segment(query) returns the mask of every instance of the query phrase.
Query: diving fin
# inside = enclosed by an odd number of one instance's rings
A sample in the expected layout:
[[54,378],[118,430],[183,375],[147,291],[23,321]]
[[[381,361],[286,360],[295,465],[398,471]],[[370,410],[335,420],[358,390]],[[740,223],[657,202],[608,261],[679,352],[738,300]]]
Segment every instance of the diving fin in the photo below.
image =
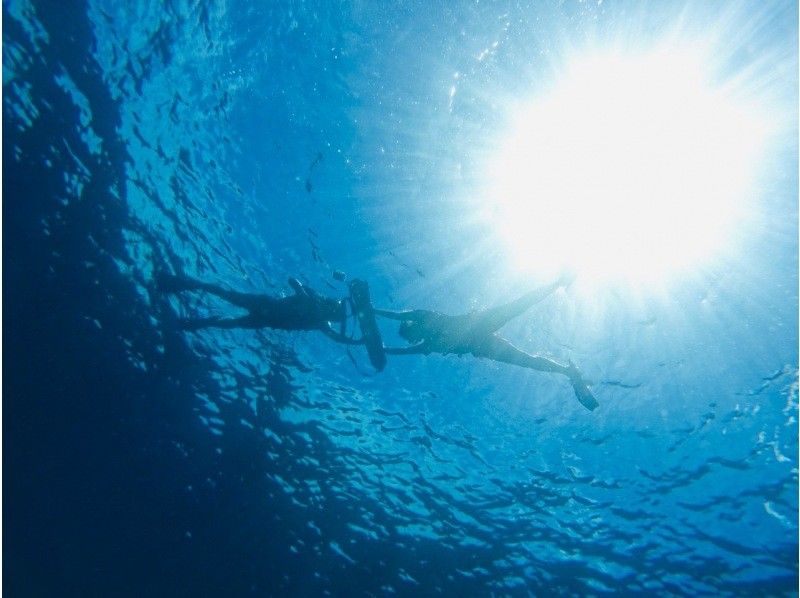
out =
[[371,363],[378,373],[386,367],[386,356],[380,332],[376,322],[367,282],[359,279],[353,279],[349,284],[350,294],[363,339]]
[[570,361],[568,363],[568,375],[574,390],[577,399],[584,407],[591,411],[597,408],[599,404],[583,380],[576,366]]

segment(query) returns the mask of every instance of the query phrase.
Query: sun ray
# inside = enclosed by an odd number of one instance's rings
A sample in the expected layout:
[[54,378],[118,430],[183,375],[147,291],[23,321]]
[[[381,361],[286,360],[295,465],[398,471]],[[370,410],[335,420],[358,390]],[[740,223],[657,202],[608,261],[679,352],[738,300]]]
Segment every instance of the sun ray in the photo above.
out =
[[486,170],[492,185],[486,196],[486,209],[511,261],[520,269],[539,272],[571,266],[583,277],[594,280],[653,283],[697,267],[712,258],[732,240],[736,227],[746,220],[755,177],[769,129],[768,118],[736,94],[735,86],[714,80],[703,45],[670,43],[646,51],[596,50],[568,60],[553,85],[511,116],[505,139]]

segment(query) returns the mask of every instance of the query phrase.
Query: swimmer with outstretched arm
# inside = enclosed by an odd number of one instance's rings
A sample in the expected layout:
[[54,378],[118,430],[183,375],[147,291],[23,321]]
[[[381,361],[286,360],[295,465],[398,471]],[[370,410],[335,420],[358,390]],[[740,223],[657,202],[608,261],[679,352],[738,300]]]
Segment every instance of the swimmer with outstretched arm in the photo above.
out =
[[590,411],[599,406],[574,364],[563,365],[544,357],[527,353],[517,348],[496,333],[502,326],[554,292],[559,288],[568,286],[572,281],[572,275],[564,275],[556,282],[546,287],[532,291],[507,304],[475,312],[453,316],[426,310],[395,311],[374,309],[376,315],[400,321],[399,334],[411,344],[406,347],[384,349],[387,354],[401,355],[438,353],[463,355],[469,353],[473,355],[540,371],[558,373],[567,376],[580,403]]

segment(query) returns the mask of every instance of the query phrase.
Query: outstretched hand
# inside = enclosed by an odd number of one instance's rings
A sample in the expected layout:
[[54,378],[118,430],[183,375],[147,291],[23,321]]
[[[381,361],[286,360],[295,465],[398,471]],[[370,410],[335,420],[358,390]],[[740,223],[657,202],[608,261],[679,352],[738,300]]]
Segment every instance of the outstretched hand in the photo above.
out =
[[557,281],[558,286],[562,287],[567,288],[572,284],[576,277],[576,273],[570,268],[565,268],[561,273]]

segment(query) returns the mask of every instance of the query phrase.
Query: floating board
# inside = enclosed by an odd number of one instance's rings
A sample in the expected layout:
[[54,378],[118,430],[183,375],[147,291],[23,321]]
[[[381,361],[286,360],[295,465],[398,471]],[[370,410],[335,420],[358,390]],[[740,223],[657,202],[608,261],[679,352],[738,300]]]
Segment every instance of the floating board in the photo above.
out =
[[370,297],[368,284],[364,280],[354,279],[349,284],[350,294],[361,333],[372,365],[378,371],[382,371],[386,364],[386,356],[380,332],[376,322]]

